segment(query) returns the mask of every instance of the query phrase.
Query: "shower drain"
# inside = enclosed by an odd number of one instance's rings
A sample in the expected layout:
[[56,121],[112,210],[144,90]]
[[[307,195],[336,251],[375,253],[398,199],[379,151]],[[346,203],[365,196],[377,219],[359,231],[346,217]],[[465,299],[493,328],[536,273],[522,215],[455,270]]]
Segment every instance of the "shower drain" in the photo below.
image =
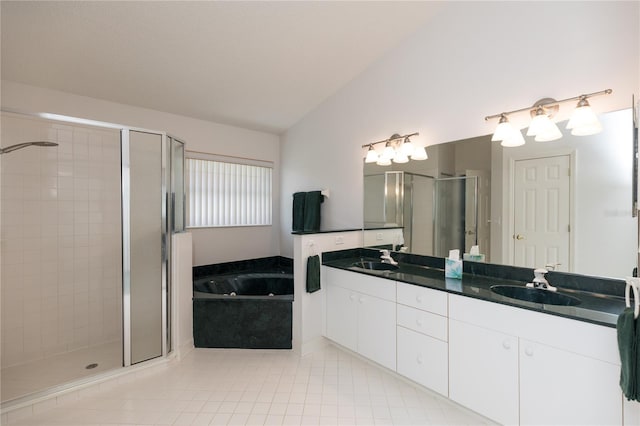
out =
[[97,363],[93,363],[88,365],[84,368],[87,369],[93,369],[97,367],[98,365]]

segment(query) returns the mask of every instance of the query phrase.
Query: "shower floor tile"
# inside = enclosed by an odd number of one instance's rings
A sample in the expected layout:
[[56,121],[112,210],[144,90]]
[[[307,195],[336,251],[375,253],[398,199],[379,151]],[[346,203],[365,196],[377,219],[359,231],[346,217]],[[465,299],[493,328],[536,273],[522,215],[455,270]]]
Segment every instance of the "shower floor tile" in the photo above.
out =
[[101,390],[88,397],[66,403],[11,423],[15,425],[90,425],[97,424],[196,425],[238,424],[251,425],[275,424],[314,425],[367,425],[388,424],[411,425],[476,425],[493,423],[437,395],[402,380],[387,371],[366,362],[333,346],[329,346],[302,358],[290,351],[270,350],[195,349],[180,360],[151,375]]
[[[101,373],[122,366],[122,342],[112,342],[106,344],[62,354],[7,368],[0,369],[0,394],[3,402],[10,400],[35,392],[83,378],[97,373]],[[87,364],[99,364],[93,369],[86,369]]]

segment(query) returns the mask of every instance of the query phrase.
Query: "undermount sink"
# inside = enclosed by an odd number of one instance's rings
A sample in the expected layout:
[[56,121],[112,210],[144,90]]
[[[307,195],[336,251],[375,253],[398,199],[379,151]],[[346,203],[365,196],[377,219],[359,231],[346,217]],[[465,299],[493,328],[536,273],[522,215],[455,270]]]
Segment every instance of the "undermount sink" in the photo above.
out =
[[559,293],[547,290],[521,286],[499,285],[491,286],[491,291],[502,296],[529,302],[552,305],[573,306],[579,305],[581,301],[574,297]]
[[379,261],[360,261],[352,264],[352,266],[363,269],[371,270],[384,271],[393,271],[398,269],[398,266],[383,262]]

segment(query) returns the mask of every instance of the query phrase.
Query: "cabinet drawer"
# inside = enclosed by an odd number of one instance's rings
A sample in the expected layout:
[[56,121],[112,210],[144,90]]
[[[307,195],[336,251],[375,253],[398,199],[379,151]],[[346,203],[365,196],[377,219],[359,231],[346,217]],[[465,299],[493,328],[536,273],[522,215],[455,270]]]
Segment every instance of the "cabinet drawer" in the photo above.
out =
[[397,302],[401,304],[434,313],[446,317],[448,312],[447,305],[447,292],[436,290],[409,284],[397,282]]
[[397,361],[397,372],[402,375],[420,384],[445,396],[448,396],[448,348],[446,343],[441,341],[412,331],[402,327],[398,326],[397,331],[398,350]]
[[447,326],[447,319],[445,317],[428,312],[402,305],[398,305],[397,310],[397,324],[420,333],[433,337],[446,342],[448,337]]

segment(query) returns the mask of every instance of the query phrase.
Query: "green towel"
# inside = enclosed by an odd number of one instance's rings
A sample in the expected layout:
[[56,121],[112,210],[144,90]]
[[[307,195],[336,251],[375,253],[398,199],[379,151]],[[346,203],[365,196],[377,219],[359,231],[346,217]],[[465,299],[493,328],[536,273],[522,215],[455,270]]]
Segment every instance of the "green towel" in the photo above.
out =
[[318,254],[313,256],[309,256],[307,260],[306,292],[311,293],[320,290],[320,259]]
[[323,202],[324,198],[320,191],[313,191],[305,193],[304,212],[304,231],[320,231],[321,213],[321,203]]
[[304,229],[304,216],[306,192],[298,192],[293,194],[292,232],[302,232]]
[[640,327],[637,326],[633,308],[626,308],[618,318],[617,323],[617,337],[621,363],[620,386],[625,396],[629,400],[638,400],[638,354],[638,341],[640,337]]

